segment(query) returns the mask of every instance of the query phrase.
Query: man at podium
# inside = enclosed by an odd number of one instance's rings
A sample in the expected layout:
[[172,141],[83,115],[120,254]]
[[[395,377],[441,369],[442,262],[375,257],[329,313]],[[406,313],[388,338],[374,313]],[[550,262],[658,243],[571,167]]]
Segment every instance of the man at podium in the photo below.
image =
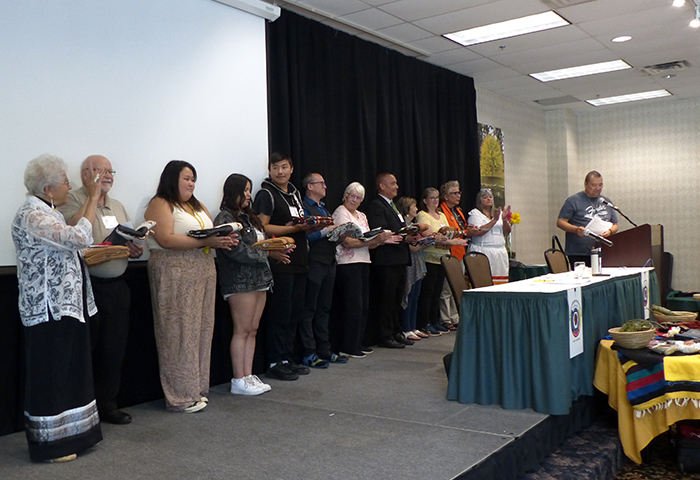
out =
[[609,199],[601,194],[603,187],[603,177],[598,171],[591,171],[585,176],[584,190],[577,193],[567,198],[559,213],[557,221],[557,227],[566,232],[565,252],[572,266],[577,262],[584,262],[590,267],[590,259],[591,251],[595,244],[595,240],[587,235],[589,231],[603,237],[608,237],[618,231],[618,222],[617,215]]

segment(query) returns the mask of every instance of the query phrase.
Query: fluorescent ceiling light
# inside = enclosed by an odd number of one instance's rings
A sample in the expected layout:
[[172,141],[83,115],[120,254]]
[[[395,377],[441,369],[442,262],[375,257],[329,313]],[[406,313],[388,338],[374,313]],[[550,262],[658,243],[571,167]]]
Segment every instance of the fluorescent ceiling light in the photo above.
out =
[[461,31],[443,35],[443,36],[460,44],[466,46],[525,34],[549,29],[571,24],[553,11],[549,11],[543,13],[492,24]]
[[631,66],[622,60],[611,61],[574,67],[530,74],[530,76],[543,82],[546,82],[583,76],[611,72],[631,68]]
[[624,36],[619,36],[612,39],[611,41],[615,43],[621,43],[629,41],[632,37],[628,35],[622,35]]
[[586,100],[586,102],[594,106],[600,106],[642,100],[664,97],[672,95],[666,89],[660,90],[650,91],[633,94],[623,95],[611,97]]

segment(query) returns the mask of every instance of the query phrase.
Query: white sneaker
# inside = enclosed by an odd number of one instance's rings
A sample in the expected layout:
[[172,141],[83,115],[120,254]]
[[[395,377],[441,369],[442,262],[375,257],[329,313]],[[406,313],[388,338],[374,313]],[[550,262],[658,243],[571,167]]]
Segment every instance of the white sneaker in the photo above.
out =
[[237,379],[231,379],[231,386],[230,391],[232,394],[249,395],[258,395],[264,393],[264,390],[260,387],[249,382],[247,378]]
[[261,388],[264,392],[270,391],[271,390],[271,386],[261,381],[257,375],[250,375],[246,377],[245,378],[245,379],[254,385],[256,385]]

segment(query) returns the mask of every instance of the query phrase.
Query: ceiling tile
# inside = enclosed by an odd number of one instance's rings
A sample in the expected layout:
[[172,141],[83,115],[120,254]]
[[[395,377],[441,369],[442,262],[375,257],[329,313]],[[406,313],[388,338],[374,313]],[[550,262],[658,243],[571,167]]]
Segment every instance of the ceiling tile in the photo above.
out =
[[288,3],[294,4],[304,8],[308,8],[334,16],[341,16],[368,9],[368,5],[362,1],[356,0],[344,0],[341,2],[330,2],[326,0],[284,0]]
[[438,15],[413,22],[417,25],[438,35],[444,34],[512,19],[548,11],[545,5],[536,0],[500,0],[450,13]]
[[[687,26],[693,15],[692,1],[681,9],[670,7],[670,0],[597,0],[556,10],[574,25],[472,46],[465,48],[440,36],[441,34],[546,11],[548,7],[539,0],[291,0],[278,0],[283,7],[294,10],[302,7],[286,6],[291,3],[304,6],[307,16],[319,18],[324,11],[326,17],[335,18],[335,27],[427,62],[473,78],[478,87],[546,110],[565,108],[577,111],[591,111],[594,107],[582,102],[546,107],[537,106],[534,100],[570,95],[584,99],[666,88],[678,98],[700,98],[700,34]],[[526,74],[616,59],[626,60],[634,69],[546,83],[538,82]],[[665,80],[662,75],[647,76],[640,71],[644,66],[687,59],[692,67],[671,72],[677,76]],[[625,33],[633,37],[630,42],[615,44],[609,40]],[[338,22],[348,22],[367,31],[348,26],[339,26]],[[393,44],[381,37],[395,39]],[[423,56],[407,47],[429,55]],[[373,29],[380,37],[373,37]]]
[[461,49],[462,47],[455,43],[442,37],[433,36],[425,39],[411,42],[408,42],[409,45],[432,54],[453,50]]
[[563,44],[583,39],[590,38],[587,34],[574,26],[565,26],[549,30],[533,33],[465,47],[485,56],[493,56],[523,51],[535,48],[542,48],[554,45]]
[[480,5],[487,4],[491,0],[441,0],[437,1],[415,0],[399,0],[382,6],[381,9],[391,14],[408,22],[414,21],[465,9]]
[[482,57],[476,53],[463,49],[456,49],[443,52],[437,53],[425,59],[428,62],[436,65],[445,66],[464,62],[477,59]]
[[504,67],[490,59],[482,57],[474,60],[454,64],[450,65],[450,70],[470,76],[477,72],[484,72],[495,69],[500,69]]
[[658,8],[661,6],[670,6],[670,0],[667,2],[661,2],[658,0],[596,0],[596,1],[559,9],[556,11],[570,22],[575,23],[586,22],[603,18],[610,18],[634,12]]
[[518,73],[508,68],[500,68],[472,73],[468,76],[472,77],[477,85],[487,88],[494,82],[498,80],[517,78],[523,78]]
[[342,16],[341,19],[352,23],[361,25],[372,30],[376,30],[403,23],[403,21],[376,8],[372,8],[370,9],[361,11]]
[[413,25],[408,23],[401,24],[378,30],[377,32],[402,42],[409,42],[433,37],[433,34]]

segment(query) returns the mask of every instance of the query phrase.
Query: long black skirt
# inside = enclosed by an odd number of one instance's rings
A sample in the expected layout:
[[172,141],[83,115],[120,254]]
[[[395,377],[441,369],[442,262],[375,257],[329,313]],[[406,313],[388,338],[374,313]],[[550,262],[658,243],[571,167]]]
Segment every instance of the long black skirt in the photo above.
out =
[[30,457],[33,461],[42,461],[77,453],[98,443],[102,438],[93,385],[90,338],[88,325],[70,317],[64,317],[59,321],[50,320],[24,329],[26,350],[25,425]]

